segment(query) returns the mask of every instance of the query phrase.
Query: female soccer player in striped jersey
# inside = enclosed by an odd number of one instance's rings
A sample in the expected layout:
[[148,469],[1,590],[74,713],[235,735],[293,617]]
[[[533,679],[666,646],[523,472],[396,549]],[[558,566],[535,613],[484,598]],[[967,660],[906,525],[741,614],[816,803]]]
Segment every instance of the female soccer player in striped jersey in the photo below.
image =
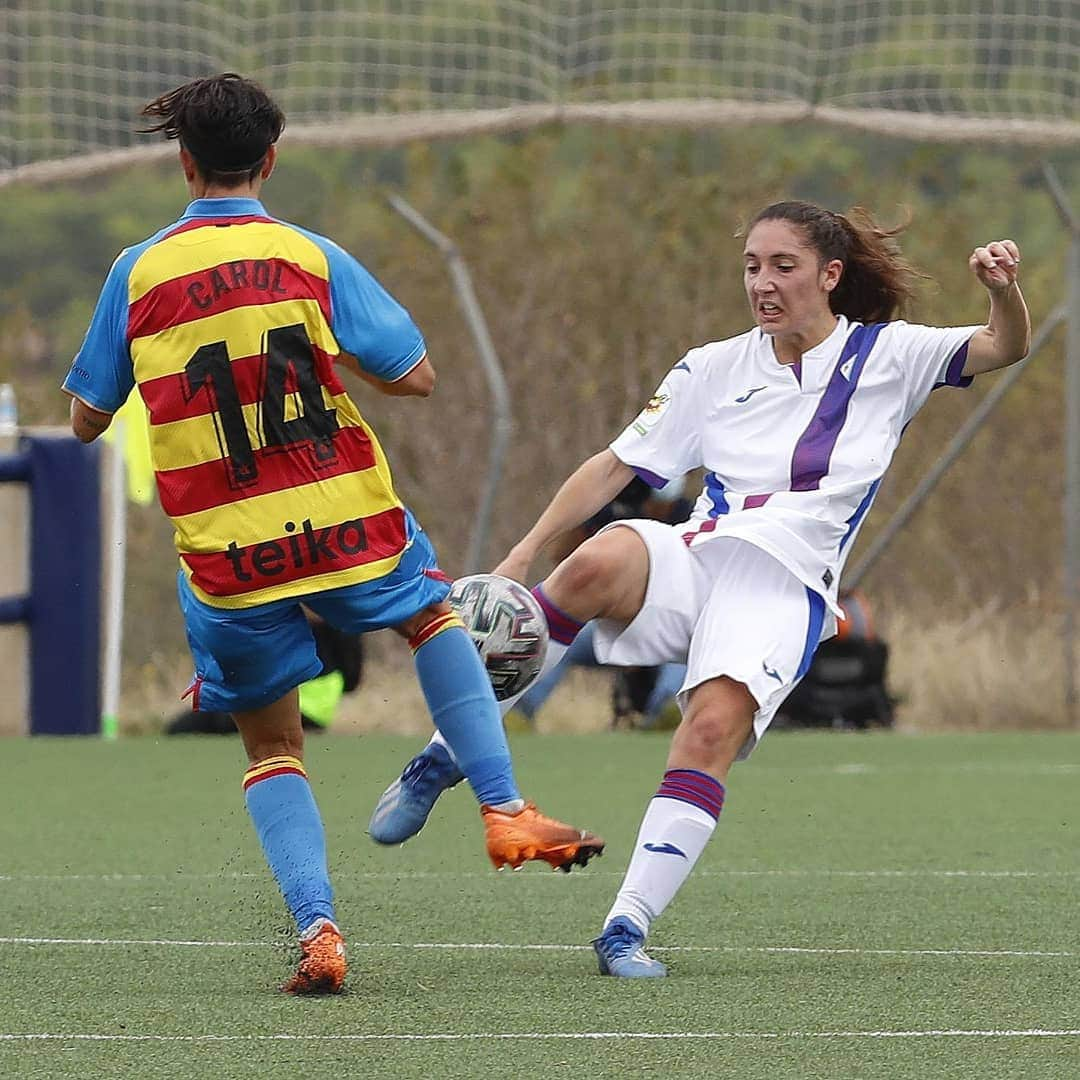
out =
[[262,848],[300,932],[302,963],[283,989],[296,993],[337,992],[346,976],[344,945],[336,921],[322,822],[303,765],[303,735],[296,688],[323,670],[302,605],[346,633],[392,628],[409,641],[427,705],[482,806],[488,855],[498,866],[539,858],[558,866],[583,865],[604,846],[599,838],[546,817],[520,798],[492,686],[465,628],[445,601],[450,585],[422,528],[395,494],[385,454],[340,380],[338,366],[347,367],[384,394],[428,397],[435,381],[423,338],[407,313],[356,260],[329,239],[270,217],[257,197],[274,167],[283,114],[262,88],[232,73],[184,84],[145,107],[151,128],[179,141],[180,162],[192,199],[181,219],[121,253],[111,268],[84,342],[66,379],[73,431],[86,443],[101,435],[136,384],[149,412],[151,452],[160,502],[174,524],[180,563],[177,588],[196,671],[189,693],[194,708],[232,713],[250,760],[242,788]]
[[596,653],[601,662],[638,665],[685,661],[689,668],[678,699],[683,713],[658,790],[647,808],[626,876],[594,946],[603,975],[656,978],[667,971],[642,948],[649,929],[686,879],[716,826],[731,765],[751,752],[781,703],[806,671],[819,642],[835,633],[841,569],[906,427],[936,386],[966,387],[975,375],[1016,363],[1029,348],[1030,320],[1017,280],[1021,252],[1010,239],[975,247],[967,262],[990,296],[987,324],[936,329],[893,320],[911,294],[914,275],[886,231],[861,209],[844,216],[805,202],[780,202],[758,212],[745,232],[744,284],[756,327],[740,336],[695,348],[675,364],[638,417],[611,444],[577,469],[496,571],[522,581],[544,545],[593,514],[635,474],[657,487],[697,467],[706,469],[705,484],[689,522],[678,527],[651,521],[618,521],[580,547],[534,590],[548,617],[553,641],[546,663],[555,663],[586,621],[597,618]]

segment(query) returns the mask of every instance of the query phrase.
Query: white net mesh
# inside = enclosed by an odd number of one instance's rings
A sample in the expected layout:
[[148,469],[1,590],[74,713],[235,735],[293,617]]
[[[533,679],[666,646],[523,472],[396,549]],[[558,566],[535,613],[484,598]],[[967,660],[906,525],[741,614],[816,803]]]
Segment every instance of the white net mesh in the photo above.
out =
[[668,0],[322,0],[25,0],[13,0],[0,9],[0,180],[48,175],[53,163],[78,158],[82,173],[133,156],[153,156],[163,149],[135,133],[138,108],[153,97],[193,77],[231,69],[259,79],[278,97],[289,117],[289,138],[326,142],[390,141],[529,125],[554,119],[694,125],[810,117],[921,138],[1067,142],[1080,138],[1080,8],[1076,0]]

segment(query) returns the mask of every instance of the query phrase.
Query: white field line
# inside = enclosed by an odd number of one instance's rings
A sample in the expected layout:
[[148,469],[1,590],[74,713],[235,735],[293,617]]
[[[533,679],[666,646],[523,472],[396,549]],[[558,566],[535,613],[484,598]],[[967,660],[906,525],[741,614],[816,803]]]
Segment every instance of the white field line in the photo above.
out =
[[[921,879],[1070,879],[1080,877],[1080,870],[1045,871],[1025,870],[919,869],[764,868],[760,869],[698,870],[694,878],[794,878]],[[68,882],[117,883],[207,881],[241,881],[264,879],[266,872],[213,872],[66,874],[0,874],[0,883],[41,882]],[[493,879],[493,871],[341,871],[333,873],[335,880],[424,880]],[[622,877],[624,870],[606,871],[590,867],[584,874],[528,873],[529,880],[584,881],[597,877]]]
[[897,1039],[991,1038],[1080,1038],[1080,1029],[973,1029],[828,1031],[720,1032],[521,1032],[337,1034],[216,1034],[196,1035],[18,1033],[0,1033],[0,1042],[39,1041],[80,1042],[243,1043],[270,1042],[447,1042],[577,1040],[784,1040],[828,1039],[832,1040]]
[[[936,957],[977,958],[1073,958],[1079,954],[1066,951],[983,949],[878,949],[849,947],[749,946],[655,946],[649,951],[659,953],[703,953],[790,955]],[[243,948],[290,948],[289,942],[212,940],[14,937],[0,937],[0,945],[49,946],[176,947]],[[591,952],[591,946],[573,944],[475,942],[348,942],[349,950],[474,951],[526,951]]]
[[795,776],[811,775],[888,776],[897,775],[955,773],[1000,774],[1040,776],[1065,776],[1080,773],[1080,762],[1013,762],[980,762],[929,764],[882,764],[857,762],[794,766],[788,764],[752,762],[746,766],[746,771],[781,772]]

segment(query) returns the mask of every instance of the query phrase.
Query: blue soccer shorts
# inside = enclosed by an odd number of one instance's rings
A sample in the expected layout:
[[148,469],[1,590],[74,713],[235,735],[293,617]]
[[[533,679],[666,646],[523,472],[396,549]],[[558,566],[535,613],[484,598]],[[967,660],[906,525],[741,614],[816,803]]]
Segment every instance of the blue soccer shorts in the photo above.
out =
[[411,514],[407,515],[411,542],[394,570],[380,579],[241,609],[222,609],[205,604],[195,596],[182,570],[178,574],[178,597],[196,673],[190,691],[193,708],[199,711],[247,711],[273,703],[293,688],[323,673],[313,638],[301,603],[345,633],[360,633],[396,626],[425,608],[447,598],[451,581],[439,571],[434,548]]

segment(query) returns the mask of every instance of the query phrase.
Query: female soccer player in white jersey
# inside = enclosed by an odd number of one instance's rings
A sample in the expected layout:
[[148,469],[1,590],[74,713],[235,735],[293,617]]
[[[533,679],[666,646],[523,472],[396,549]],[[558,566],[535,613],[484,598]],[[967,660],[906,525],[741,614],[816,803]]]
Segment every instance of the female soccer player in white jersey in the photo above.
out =
[[645,814],[627,873],[595,946],[602,974],[626,977],[663,977],[667,969],[643,950],[646,933],[686,879],[716,826],[730,765],[751,752],[784,699],[807,670],[818,643],[835,633],[838,585],[844,561],[908,423],[937,386],[967,386],[974,375],[1010,365],[1026,355],[1030,337],[1029,315],[1017,281],[1020,251],[1009,239],[974,248],[968,266],[990,295],[987,324],[936,329],[892,320],[911,295],[914,272],[901,257],[888,231],[859,209],[846,216],[803,202],[779,202],[758,212],[745,232],[744,283],[756,327],[740,336],[694,348],[673,367],[639,416],[610,445],[577,468],[496,572],[524,581],[534,558],[552,539],[589,517],[635,474],[658,487],[694,468],[706,469],[705,484],[689,522],[676,527],[653,521],[619,521],[582,545],[534,590],[547,615],[553,640],[546,663],[554,664],[585,622],[597,618],[596,652],[602,662],[639,666],[684,660],[689,667],[679,697],[684,718],[674,735],[664,776]]

